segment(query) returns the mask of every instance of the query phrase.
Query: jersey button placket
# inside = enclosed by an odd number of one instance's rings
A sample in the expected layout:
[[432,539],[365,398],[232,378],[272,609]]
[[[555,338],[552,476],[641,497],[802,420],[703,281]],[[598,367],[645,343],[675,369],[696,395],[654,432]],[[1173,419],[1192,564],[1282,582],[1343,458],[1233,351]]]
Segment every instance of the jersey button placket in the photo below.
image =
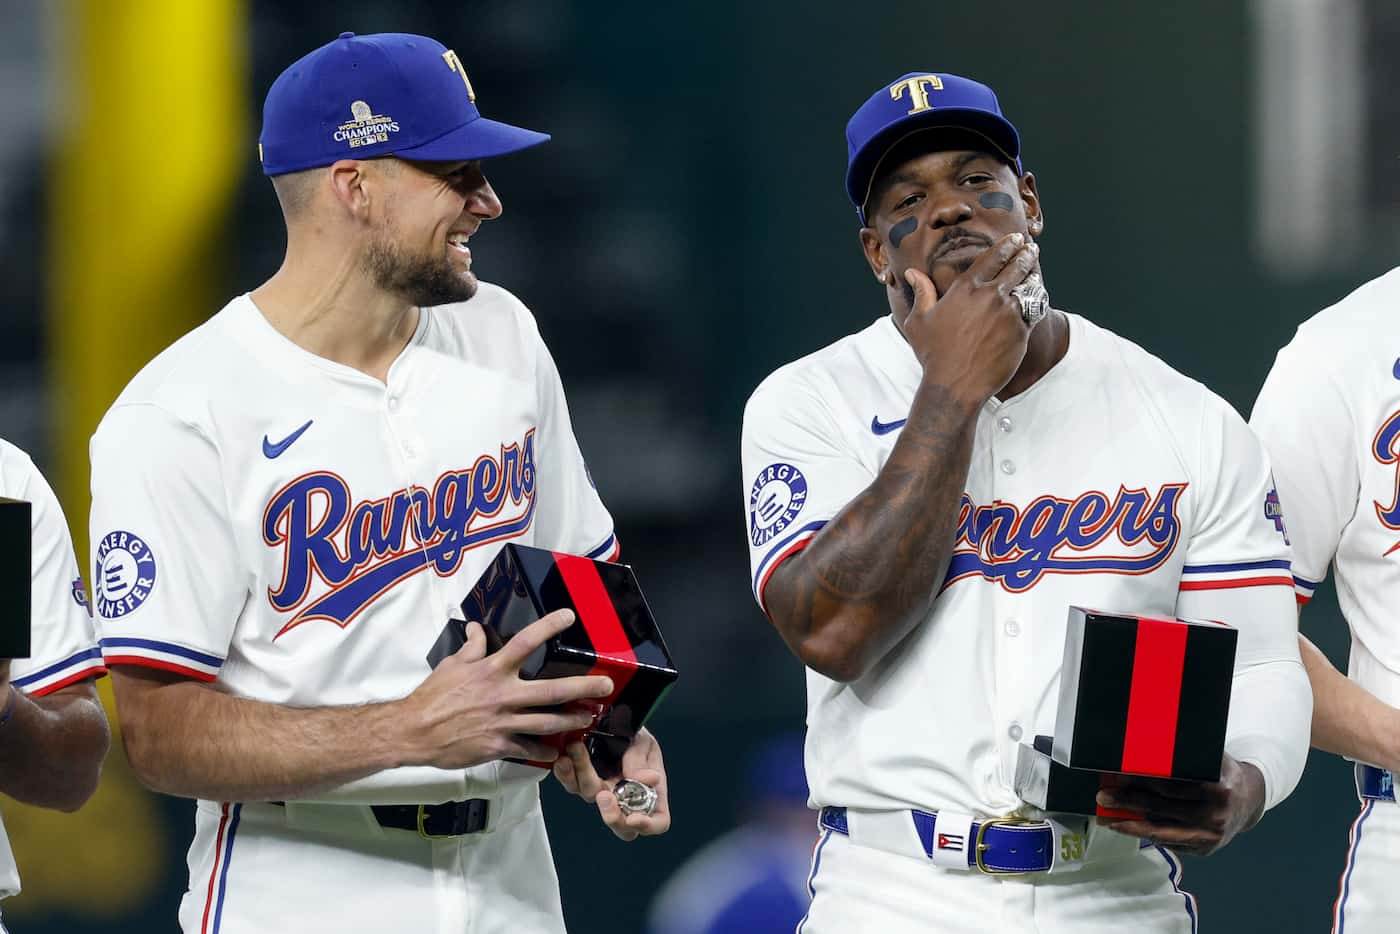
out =
[[[414,429],[414,421],[407,416],[405,402],[400,388],[395,386],[391,377],[391,384],[387,387],[384,404],[388,414],[388,420],[391,430],[403,459],[411,465],[419,461],[424,452],[424,445]],[[422,484],[425,478],[417,477],[415,468],[411,466],[410,471],[418,483]]]
[[421,439],[417,438],[413,428],[413,421],[406,415],[404,399],[399,391],[390,385],[384,396],[385,420],[392,445],[397,449],[399,463],[404,467],[403,473],[409,487],[417,485],[432,491],[434,478],[420,476],[415,465],[419,462],[422,451]]
[[[1033,671],[1027,626],[1033,599],[1033,590],[1015,591],[1008,589],[1006,579],[1000,578],[993,598],[994,614],[985,624],[994,627],[993,641],[996,647],[996,693],[993,707],[998,738],[1000,783],[1008,791],[1013,780],[1018,745],[1030,730],[1026,716]],[[1028,465],[1022,456],[1026,449],[1025,433],[1017,430],[1022,419],[1008,411],[1004,403],[988,413],[992,471],[990,475],[993,500],[1014,505],[1019,514],[1024,511],[1035,494],[1029,489]],[[1012,554],[996,556],[1002,561],[1015,560]]]
[[[385,420],[391,447],[397,450],[398,457],[394,458],[402,471],[405,489],[421,488],[434,496],[438,477],[430,474],[431,464],[423,440],[416,431],[416,424],[401,391],[394,384],[395,373],[391,373],[390,382],[384,397]],[[432,612],[443,613],[453,607],[443,582],[435,573],[421,576],[431,594]]]

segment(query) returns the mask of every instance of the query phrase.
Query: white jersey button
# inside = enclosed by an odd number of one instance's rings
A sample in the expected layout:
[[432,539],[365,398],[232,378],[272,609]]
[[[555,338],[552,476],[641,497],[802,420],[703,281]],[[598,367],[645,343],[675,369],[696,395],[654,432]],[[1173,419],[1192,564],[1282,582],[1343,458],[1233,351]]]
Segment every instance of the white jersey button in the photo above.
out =
[[396,395],[390,395],[387,401],[387,405],[390,411],[394,411],[397,410],[400,401]]
[[1007,636],[1013,638],[1019,636],[1021,630],[1019,623],[1015,620],[1010,620],[1004,623],[1004,631]]
[[1000,466],[1001,471],[1005,474],[1010,475],[1014,474],[1016,470],[1015,463],[1008,459],[1007,460],[1003,460]]
[[1019,741],[1023,734],[1022,727],[1016,723],[1012,723],[1008,730],[1008,736],[1014,741]]
[[1012,419],[1007,416],[1002,416],[997,423],[1000,430],[1008,433],[1012,431],[1013,425]]

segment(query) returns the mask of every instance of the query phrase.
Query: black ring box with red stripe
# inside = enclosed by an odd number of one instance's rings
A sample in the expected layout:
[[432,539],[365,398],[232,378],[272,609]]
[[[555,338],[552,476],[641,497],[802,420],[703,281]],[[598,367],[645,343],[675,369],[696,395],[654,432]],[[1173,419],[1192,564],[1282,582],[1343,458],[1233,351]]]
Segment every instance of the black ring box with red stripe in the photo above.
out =
[[[614,693],[595,704],[595,723],[586,730],[539,738],[561,752],[568,744],[582,739],[601,778],[620,776],[622,754],[675,681],[679,674],[630,566],[510,543],[505,545],[460,606],[466,620],[481,622],[486,630],[489,652],[494,652],[518,632],[552,610],[573,609],[577,621],[531,655],[521,668],[521,677],[528,679],[605,674],[613,679]],[[459,649],[465,638],[465,622],[453,620],[430,654],[430,664]]]
[[1118,773],[1071,768],[1056,761],[1052,755],[1052,736],[1036,735],[1033,744],[1021,743],[1018,748],[1014,787],[1020,798],[1044,811],[1124,819],[1142,819],[1145,814],[1131,810],[1101,807],[1096,800],[1099,790],[1111,790],[1119,784]]
[[1207,782],[1220,780],[1238,631],[1224,623],[1117,614],[1070,606],[1052,752],[1054,760],[1070,768]]
[[28,658],[31,654],[32,572],[32,507],[30,502],[0,497],[0,593],[6,594],[5,624],[0,627],[0,658]]

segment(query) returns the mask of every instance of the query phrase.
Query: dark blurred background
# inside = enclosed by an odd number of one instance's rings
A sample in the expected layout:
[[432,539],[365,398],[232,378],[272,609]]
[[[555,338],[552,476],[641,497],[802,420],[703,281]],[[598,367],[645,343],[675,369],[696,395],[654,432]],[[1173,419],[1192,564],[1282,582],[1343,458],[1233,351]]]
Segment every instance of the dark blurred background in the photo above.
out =
[[[552,144],[486,165],[506,212],[473,240],[474,268],[528,303],[560,364],[582,447],[683,674],[653,724],[665,748],[677,822],[665,838],[621,845],[587,808],[546,782],[546,803],[571,931],[582,934],[642,932],[648,897],[690,853],[735,826],[753,789],[736,763],[804,716],[803,674],[756,609],[749,592],[737,450],[742,403],[771,369],[863,326],[887,309],[859,253],[854,213],[842,191],[845,119],[872,92],[905,71],[950,70],[992,84],[1019,130],[1047,212],[1043,265],[1054,302],[1120,332],[1248,410],[1277,350],[1305,317],[1392,265],[1400,250],[1398,9],[1392,0],[1180,0],[1174,3],[1012,0],[992,5],[810,2],[601,3],[558,0],[343,0],[335,4],[234,0],[0,0],[0,434],[29,450],[59,489],[82,555],[86,555],[87,438],[119,389],[150,355],[275,270],[284,244],[279,212],[255,157],[261,99],[281,68],[344,30],[427,32],[460,52],[485,114],[554,133]],[[76,817],[3,804],[26,889],[3,908],[14,932],[174,931],[191,805],[140,792],[115,750],[99,797]],[[1198,894],[1204,931],[1326,931],[1356,804],[1346,763],[1315,754],[1300,789],[1257,828],[1209,861],[1188,860],[1184,885]],[[1347,635],[1328,586],[1308,608],[1302,627],[1341,665]]]

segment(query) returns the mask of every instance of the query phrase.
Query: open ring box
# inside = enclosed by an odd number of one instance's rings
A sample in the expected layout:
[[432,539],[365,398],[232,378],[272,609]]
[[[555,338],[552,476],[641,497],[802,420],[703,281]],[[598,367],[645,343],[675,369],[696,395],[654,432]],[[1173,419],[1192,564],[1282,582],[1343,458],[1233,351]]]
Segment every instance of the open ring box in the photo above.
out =
[[[495,652],[522,629],[551,611],[568,608],[575,612],[576,622],[531,654],[520,670],[524,679],[607,674],[615,684],[612,695],[590,703],[596,716],[592,725],[584,730],[538,738],[561,752],[571,743],[582,740],[601,779],[619,777],[623,753],[679,675],[630,566],[510,543],[506,544],[461,604],[464,620],[451,620],[428,656],[431,666],[458,650],[465,641],[465,621],[480,621],[486,630],[489,652]],[[527,762],[548,769],[551,763]]]
[[1099,816],[1137,817],[1132,812],[1107,812],[1096,805],[1096,791],[1116,785],[1116,775],[1136,775],[1196,782],[1218,782],[1222,763],[1238,631],[1224,623],[1120,614],[1070,607],[1054,735],[1019,747],[1015,787],[1020,798],[1044,810]]

